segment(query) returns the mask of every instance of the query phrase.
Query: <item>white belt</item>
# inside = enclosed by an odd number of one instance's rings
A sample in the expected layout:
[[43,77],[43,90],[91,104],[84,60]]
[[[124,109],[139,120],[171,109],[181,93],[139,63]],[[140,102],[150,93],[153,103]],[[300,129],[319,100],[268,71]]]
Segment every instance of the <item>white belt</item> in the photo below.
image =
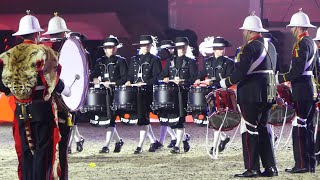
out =
[[275,72],[272,70],[259,70],[257,71],[253,71],[249,74],[261,74],[259,73],[264,74],[272,74]]
[[36,86],[35,90],[44,90],[45,88],[46,87],[42,85],[40,86]]
[[304,71],[302,75],[307,75],[312,76],[313,75],[313,71]]

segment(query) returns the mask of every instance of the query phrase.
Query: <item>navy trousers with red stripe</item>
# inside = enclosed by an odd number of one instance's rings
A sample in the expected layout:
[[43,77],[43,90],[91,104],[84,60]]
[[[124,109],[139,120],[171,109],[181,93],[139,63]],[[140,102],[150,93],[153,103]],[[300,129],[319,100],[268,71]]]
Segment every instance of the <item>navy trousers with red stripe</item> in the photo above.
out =
[[294,153],[295,167],[298,168],[314,168],[316,163],[316,158],[314,154],[315,153],[314,144],[314,135],[313,118],[315,111],[315,102],[313,101],[296,101],[295,104],[295,109],[298,117],[302,119],[307,119],[306,123],[300,122],[302,121],[297,120],[299,125],[306,125],[306,127],[300,127],[294,126],[292,131],[293,149]]
[[264,168],[274,167],[276,163],[271,139],[271,135],[269,134],[266,126],[269,118],[272,105],[268,103],[246,103],[240,105],[241,110],[244,120],[257,127],[255,128],[251,126],[247,125],[246,124],[246,128],[250,131],[259,134],[254,134],[247,131],[242,134],[243,157],[245,166],[245,169],[250,170],[260,170],[260,158]]
[[[42,102],[34,102],[24,108],[21,105],[17,104],[15,111],[15,117],[18,121],[19,133],[20,136],[15,136],[20,138],[18,143],[21,143],[20,148],[21,152],[21,168],[22,172],[21,174],[23,180],[37,180],[50,179],[52,170],[52,160],[53,138],[52,136],[53,132],[53,128],[54,116],[52,111],[52,107],[50,102],[40,101]],[[28,142],[28,135],[26,132],[26,127],[30,129],[32,142]],[[30,147],[32,143],[35,154],[32,154]]]
[[68,145],[70,133],[70,127],[66,125],[68,124],[66,122],[64,123],[60,123],[60,122],[58,123],[61,136],[61,139],[59,143],[59,158],[61,170],[60,180],[67,180],[68,178],[68,160],[67,162],[68,154]]

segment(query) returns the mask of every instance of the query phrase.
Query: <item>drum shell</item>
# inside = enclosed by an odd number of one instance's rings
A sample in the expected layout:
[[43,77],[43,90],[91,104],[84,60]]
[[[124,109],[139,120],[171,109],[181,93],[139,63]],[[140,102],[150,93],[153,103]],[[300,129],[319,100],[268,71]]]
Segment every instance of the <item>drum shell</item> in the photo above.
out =
[[132,111],[136,111],[137,109],[137,94],[138,92],[136,87],[126,86],[116,86],[115,89],[114,93],[113,110]]
[[208,87],[204,87],[198,86],[196,87],[191,87],[188,93],[188,97],[187,110],[189,113],[195,111],[205,111],[207,107],[207,103],[206,96],[210,91],[210,88]]
[[175,104],[177,103],[177,98],[178,88],[176,85],[172,84],[163,84],[159,85],[154,85],[153,88],[153,95],[152,110],[170,110],[174,108],[175,108]]
[[[236,99],[236,95],[234,91],[227,89],[218,89],[214,91],[209,93],[207,97],[208,109],[208,120],[211,128],[218,130],[220,127],[223,121],[224,117],[226,117],[226,120],[223,125],[221,129],[222,131],[226,131],[231,130],[237,126],[240,122],[241,117],[237,105]],[[227,113],[227,116],[224,115]]]
[[91,88],[88,90],[87,97],[85,104],[82,108],[82,111],[85,112],[104,112],[106,109],[106,91],[105,89],[101,89]]

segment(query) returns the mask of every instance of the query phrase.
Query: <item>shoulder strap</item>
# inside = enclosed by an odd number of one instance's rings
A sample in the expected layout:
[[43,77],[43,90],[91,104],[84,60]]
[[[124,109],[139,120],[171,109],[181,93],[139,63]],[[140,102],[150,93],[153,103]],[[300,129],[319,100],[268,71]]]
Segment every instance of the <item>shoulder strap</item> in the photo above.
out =
[[258,59],[253,62],[250,67],[247,73],[247,74],[251,74],[263,61],[265,58],[267,54],[268,48],[268,41],[265,37],[263,40],[264,40],[263,46],[264,45],[263,51]]

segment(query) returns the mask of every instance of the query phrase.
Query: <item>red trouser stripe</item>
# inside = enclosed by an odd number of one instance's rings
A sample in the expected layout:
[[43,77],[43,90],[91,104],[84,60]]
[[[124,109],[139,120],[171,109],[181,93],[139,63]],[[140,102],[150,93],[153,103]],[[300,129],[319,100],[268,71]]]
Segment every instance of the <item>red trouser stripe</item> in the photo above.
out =
[[250,157],[250,153],[248,145],[248,132],[246,132],[246,145],[248,160],[248,170],[251,170],[251,167],[250,164],[251,166],[250,162],[251,158]]

